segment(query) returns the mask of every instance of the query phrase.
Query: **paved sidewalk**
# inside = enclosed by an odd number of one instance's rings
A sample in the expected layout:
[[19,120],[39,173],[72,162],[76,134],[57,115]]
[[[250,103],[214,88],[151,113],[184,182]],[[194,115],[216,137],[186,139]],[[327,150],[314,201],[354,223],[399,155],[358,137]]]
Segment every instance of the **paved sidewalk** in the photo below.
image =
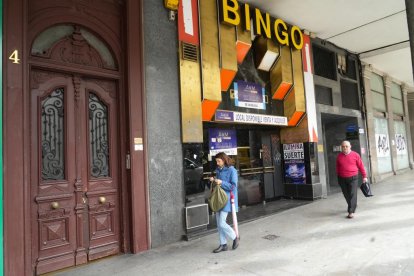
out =
[[[373,185],[374,197],[364,198],[360,191],[358,195],[358,206],[355,219],[346,219],[346,204],[342,194],[335,194],[323,199],[264,218],[240,225],[241,241],[238,249],[216,254],[210,253],[218,244],[218,237],[217,233],[188,242],[181,242],[135,255],[128,254],[109,258],[76,268],[71,269],[55,274],[60,276],[75,275],[87,276],[92,275],[251,275],[414,275],[414,171],[410,171],[405,174],[394,176],[381,183]],[[273,239],[265,239],[266,236]]]

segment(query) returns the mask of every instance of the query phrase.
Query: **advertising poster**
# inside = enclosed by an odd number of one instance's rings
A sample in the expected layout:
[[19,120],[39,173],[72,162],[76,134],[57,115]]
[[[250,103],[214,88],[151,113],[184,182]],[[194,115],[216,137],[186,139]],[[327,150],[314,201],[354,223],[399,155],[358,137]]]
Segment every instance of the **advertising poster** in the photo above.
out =
[[305,184],[306,182],[305,160],[304,159],[304,143],[294,143],[292,144],[283,144],[284,166],[285,182],[292,184]]
[[258,109],[262,109],[262,110],[266,109],[265,104],[265,89],[261,85],[254,83],[246,82],[242,81],[238,81],[234,83],[234,87],[235,105],[241,107]]
[[235,129],[209,129],[209,152],[211,156],[213,156],[220,152],[224,152],[228,155],[237,155],[237,138]]

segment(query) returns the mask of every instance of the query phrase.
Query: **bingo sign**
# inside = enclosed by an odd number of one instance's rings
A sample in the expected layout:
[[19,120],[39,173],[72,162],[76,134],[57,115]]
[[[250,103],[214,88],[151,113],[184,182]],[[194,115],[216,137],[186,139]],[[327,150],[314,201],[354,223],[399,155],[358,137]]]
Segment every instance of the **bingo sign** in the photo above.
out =
[[283,144],[284,166],[285,174],[285,182],[292,184],[305,184],[306,182],[305,160],[304,159],[304,143],[294,143],[292,144]]
[[241,107],[259,109],[266,110],[265,103],[265,89],[261,85],[254,83],[246,82],[242,81],[238,81],[234,83],[234,89],[235,105]]
[[209,147],[210,155],[214,156],[215,155],[220,152],[224,152],[228,155],[237,155],[237,141],[236,130],[232,129],[209,129]]

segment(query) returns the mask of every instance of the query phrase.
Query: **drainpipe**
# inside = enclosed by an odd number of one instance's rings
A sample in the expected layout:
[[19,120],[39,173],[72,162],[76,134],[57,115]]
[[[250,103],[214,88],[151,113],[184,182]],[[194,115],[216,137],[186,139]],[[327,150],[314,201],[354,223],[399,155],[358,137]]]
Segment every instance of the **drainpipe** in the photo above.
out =
[[365,101],[365,90],[363,74],[362,70],[362,66],[359,54],[357,59],[358,63],[359,80],[361,92],[361,113],[364,124],[366,136],[366,140],[368,157],[369,162],[368,163],[368,167],[370,179],[371,183],[372,181],[371,158],[371,154],[369,138],[369,132],[367,119],[367,109]]

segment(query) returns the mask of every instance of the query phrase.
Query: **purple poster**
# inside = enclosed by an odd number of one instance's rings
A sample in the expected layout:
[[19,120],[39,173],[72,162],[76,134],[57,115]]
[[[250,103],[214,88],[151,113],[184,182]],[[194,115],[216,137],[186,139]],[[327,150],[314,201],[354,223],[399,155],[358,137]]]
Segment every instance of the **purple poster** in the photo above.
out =
[[286,183],[295,184],[306,184],[306,176],[305,165],[304,160],[285,160],[284,164],[285,174],[285,181]]
[[265,109],[265,89],[261,85],[254,83],[247,82],[241,81],[238,81],[234,83],[235,106],[258,109]]
[[285,183],[296,184],[306,184],[306,175],[304,157],[304,143],[293,143],[291,144],[283,144],[284,166]]
[[232,122],[234,118],[233,113],[234,112],[222,110],[217,110],[215,114],[215,121],[227,121]]
[[228,155],[237,155],[237,141],[236,130],[234,129],[209,129],[209,145],[210,155],[215,155],[220,152],[224,152]]

